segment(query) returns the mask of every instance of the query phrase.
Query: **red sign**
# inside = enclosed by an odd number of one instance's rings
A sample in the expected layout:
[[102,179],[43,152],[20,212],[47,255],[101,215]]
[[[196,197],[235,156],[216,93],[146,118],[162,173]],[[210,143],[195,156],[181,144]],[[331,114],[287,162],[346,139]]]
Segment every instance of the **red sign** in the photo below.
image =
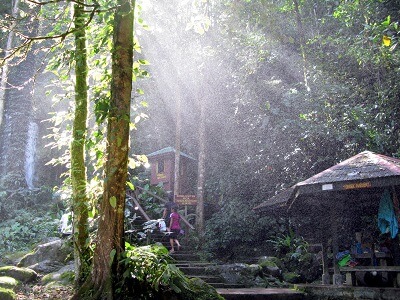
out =
[[197,205],[197,200],[196,195],[175,195],[175,203],[177,203],[179,205]]

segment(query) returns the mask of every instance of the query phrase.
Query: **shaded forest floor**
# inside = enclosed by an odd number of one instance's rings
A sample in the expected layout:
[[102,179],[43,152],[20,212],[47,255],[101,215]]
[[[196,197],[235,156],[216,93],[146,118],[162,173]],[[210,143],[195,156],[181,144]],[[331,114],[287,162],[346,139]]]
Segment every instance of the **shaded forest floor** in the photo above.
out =
[[74,292],[73,285],[59,286],[46,286],[39,284],[30,284],[28,285],[21,285],[15,292],[17,296],[16,300],[37,300],[41,299],[62,300],[60,299],[66,300],[71,298]]

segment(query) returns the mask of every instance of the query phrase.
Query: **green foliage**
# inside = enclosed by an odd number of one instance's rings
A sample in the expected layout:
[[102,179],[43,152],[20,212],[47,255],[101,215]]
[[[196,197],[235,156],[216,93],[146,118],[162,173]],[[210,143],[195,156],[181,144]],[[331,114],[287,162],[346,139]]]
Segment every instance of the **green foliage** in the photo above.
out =
[[[162,212],[164,208],[164,204],[154,197],[152,195],[148,194],[145,191],[139,194],[140,203],[143,203],[143,207],[148,214],[150,215],[156,219],[160,218],[162,216]],[[157,195],[163,198],[166,198],[165,193],[163,190],[158,187],[150,187],[150,185],[148,190]]]
[[0,233],[0,253],[19,251],[29,251],[33,245],[41,241],[47,237],[53,237],[58,235],[58,231],[59,219],[53,214],[49,212],[35,212],[24,210],[19,210],[15,212],[15,218],[0,223],[2,229]]
[[272,244],[280,264],[280,268],[284,271],[283,274],[284,280],[288,282],[312,282],[321,276],[321,264],[314,254],[308,252],[309,244],[305,241],[303,237],[296,235],[291,228],[287,234],[279,234],[267,241]]
[[202,280],[198,278],[193,278],[189,280],[189,284],[190,290],[183,292],[183,294],[181,298],[183,300],[211,300],[209,299],[218,300],[223,300],[224,298],[218,294],[218,292],[211,286]]
[[175,265],[171,264],[172,260],[168,255],[168,251],[163,245],[155,245],[136,247],[126,244],[126,249],[124,257],[121,261],[125,269],[123,276],[123,282],[121,282],[121,293],[124,293],[123,289],[128,289],[131,295],[135,295],[136,299],[158,299],[163,293],[172,291],[176,293],[180,293],[184,290],[189,290],[188,280],[180,270]]
[[[333,14],[324,16],[323,29],[320,36],[315,36],[315,40],[310,39],[308,46],[313,63],[317,65],[324,74],[329,74],[328,80],[320,80],[317,92],[311,95],[314,103],[318,104],[313,112],[312,122],[307,125],[311,130],[307,134],[304,142],[312,144],[314,139],[319,141],[328,135],[330,140],[335,138],[339,149],[347,149],[346,157],[366,149],[389,155],[398,155],[400,145],[398,141],[399,132],[397,126],[393,120],[398,119],[399,112],[398,97],[399,86],[394,80],[398,75],[398,67],[400,63],[400,57],[397,49],[398,37],[398,25],[393,16],[397,14],[398,4],[391,1],[342,1],[333,7]],[[336,156],[344,158],[343,153],[332,153]],[[341,30],[327,30],[334,27]]]
[[73,282],[75,278],[75,272],[73,271],[69,271],[62,273],[60,277],[62,280],[68,283],[73,283]]
[[278,228],[275,218],[265,217],[261,217],[253,212],[251,204],[238,198],[233,198],[223,206],[219,212],[215,213],[211,219],[206,222],[206,226],[204,238],[203,250],[212,254],[218,258],[229,260],[237,260],[260,255],[269,248],[264,241],[273,234]]
[[293,258],[297,258],[297,254],[302,252],[306,252],[308,249],[308,244],[303,237],[296,236],[296,235],[292,229],[290,229],[287,235],[281,234],[277,235],[274,239],[268,240],[268,242],[272,243],[275,251],[279,257],[282,257],[288,255]]
[[17,217],[20,210],[25,210],[28,208],[35,211],[41,209],[48,210],[50,204],[52,199],[52,194],[51,189],[45,186],[33,190],[20,188],[16,190],[3,190],[0,187],[0,222]]
[[[137,155],[134,155],[130,160],[135,162],[130,165],[134,165],[134,169],[131,170],[130,181],[128,184],[129,187],[135,189],[136,186],[139,186],[143,189],[137,189],[137,198],[139,202],[143,209],[144,209],[151,219],[157,219],[161,218],[164,207],[164,203],[154,196],[155,195],[163,199],[167,200],[167,196],[165,191],[161,185],[153,186],[155,185],[150,185],[149,174],[143,171],[143,163]],[[133,202],[128,204],[134,207]]]
[[168,251],[164,246],[156,244],[148,246],[136,247],[126,243],[126,249],[120,262],[124,269],[123,280],[119,283],[120,288],[118,291],[122,299],[162,299],[195,300],[222,299],[213,287],[202,281],[187,278],[173,263],[173,259],[169,255]]

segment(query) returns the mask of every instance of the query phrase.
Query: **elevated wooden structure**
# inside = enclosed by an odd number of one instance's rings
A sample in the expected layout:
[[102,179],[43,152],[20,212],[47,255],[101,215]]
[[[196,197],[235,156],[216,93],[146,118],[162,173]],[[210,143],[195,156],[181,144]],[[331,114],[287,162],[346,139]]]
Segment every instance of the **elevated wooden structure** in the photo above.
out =
[[[175,155],[176,151],[173,147],[167,147],[146,155],[149,160],[151,171],[151,184],[154,185],[162,184],[165,191],[170,192],[174,190]],[[180,184],[179,189],[179,194],[194,194],[194,189],[196,164],[195,166],[196,159],[191,156],[180,151],[179,181]]]

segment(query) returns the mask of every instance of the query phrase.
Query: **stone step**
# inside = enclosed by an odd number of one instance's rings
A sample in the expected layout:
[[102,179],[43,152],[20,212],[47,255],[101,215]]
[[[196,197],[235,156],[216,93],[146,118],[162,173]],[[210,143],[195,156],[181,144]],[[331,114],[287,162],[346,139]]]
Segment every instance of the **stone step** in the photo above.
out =
[[179,268],[182,267],[203,267],[205,268],[209,266],[213,266],[214,265],[213,263],[197,261],[180,261],[174,264]]
[[[201,261],[199,255],[193,252],[190,248],[185,245],[183,240],[181,242],[182,246],[180,250],[177,250],[169,255],[174,259],[174,263],[183,273],[189,277],[193,277],[193,276],[201,278],[203,277],[214,284],[218,284],[219,286],[223,286],[222,283],[223,281],[220,277],[216,278],[205,273],[205,268],[213,264]],[[150,234],[150,239],[151,243],[160,243],[168,249],[170,249],[169,237],[163,233],[156,231]],[[217,283],[219,279],[220,284]]]
[[200,261],[199,257],[198,255],[191,252],[184,251],[186,252],[181,251],[177,251],[171,254],[172,259],[173,257],[176,261],[180,262],[181,261]]
[[170,255],[175,259],[174,263],[188,278],[198,278],[204,281],[209,284],[215,288],[243,287],[242,286],[234,285],[235,286],[225,284],[223,278],[206,273],[206,268],[215,264],[207,262],[201,261],[198,255],[190,251],[186,250],[180,250]]
[[223,282],[219,276],[205,275],[194,275],[196,276],[190,275],[186,275],[187,277],[192,278],[197,278],[201,279],[206,282],[210,284],[219,284]]
[[240,284],[231,284],[225,283],[222,278],[218,276],[208,275],[186,275],[187,277],[192,278],[198,278],[217,289],[218,288],[244,288],[244,286]]
[[215,283],[207,283],[216,289],[239,289],[244,288],[244,286],[240,284],[234,284],[219,282]]
[[198,275],[204,275],[206,270],[205,267],[201,267],[190,266],[186,267],[179,267],[180,270],[185,274],[189,276]]

